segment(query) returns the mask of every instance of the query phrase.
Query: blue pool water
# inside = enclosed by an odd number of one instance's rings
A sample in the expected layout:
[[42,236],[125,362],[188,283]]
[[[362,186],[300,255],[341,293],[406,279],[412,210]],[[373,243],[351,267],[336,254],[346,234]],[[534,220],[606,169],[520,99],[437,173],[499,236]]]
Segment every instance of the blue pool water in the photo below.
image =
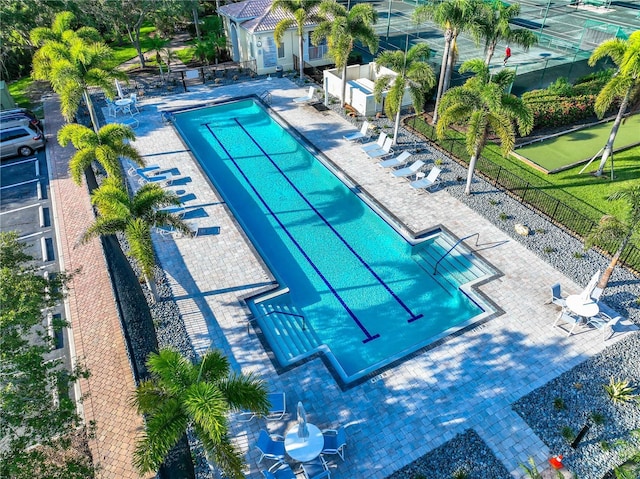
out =
[[489,272],[467,254],[457,249],[439,266],[440,274],[433,276],[433,264],[455,241],[438,232],[420,242],[409,241],[387,223],[368,203],[362,200],[356,188],[349,187],[265,110],[252,100],[242,100],[176,114],[174,124],[279,282],[280,289],[261,298],[254,298],[249,304],[279,363],[284,367],[318,351],[324,352],[342,381],[349,383],[486,316],[488,309],[481,298],[474,298],[468,285],[486,276]]

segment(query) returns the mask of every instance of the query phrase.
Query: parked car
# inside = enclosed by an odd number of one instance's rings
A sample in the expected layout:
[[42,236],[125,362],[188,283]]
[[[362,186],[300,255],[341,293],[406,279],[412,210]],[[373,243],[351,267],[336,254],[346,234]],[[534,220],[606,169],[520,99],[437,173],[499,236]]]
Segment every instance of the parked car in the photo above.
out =
[[33,154],[35,150],[45,147],[45,139],[40,129],[32,124],[28,119],[23,118],[6,121],[3,120],[0,124],[0,158],[4,158],[17,155],[26,156]]
[[32,111],[25,108],[16,108],[14,109],[0,110],[0,124],[14,120],[23,118],[27,118],[30,122],[30,123],[39,128],[41,127],[39,119],[36,116]]

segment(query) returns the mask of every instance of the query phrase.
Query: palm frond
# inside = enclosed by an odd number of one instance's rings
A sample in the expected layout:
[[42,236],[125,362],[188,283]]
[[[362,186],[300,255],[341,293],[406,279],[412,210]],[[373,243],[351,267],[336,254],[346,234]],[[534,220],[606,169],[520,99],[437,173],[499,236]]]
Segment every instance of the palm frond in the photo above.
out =
[[163,348],[157,353],[151,353],[147,360],[147,366],[152,373],[163,385],[163,387],[177,395],[197,381],[198,371],[191,363],[178,352],[169,348]]
[[74,154],[69,162],[69,171],[73,180],[77,185],[81,185],[85,170],[90,167],[92,162],[95,158],[93,152],[88,150],[79,150]]
[[216,383],[224,379],[229,375],[230,369],[230,365],[228,360],[219,350],[211,350],[204,355],[198,367],[200,380]]
[[245,374],[243,375],[235,374],[226,378],[219,383],[219,388],[227,399],[230,407],[235,410],[250,410],[263,415],[268,413],[270,406],[267,396],[267,387],[265,382],[261,379],[253,374]]
[[93,224],[89,226],[82,236],[80,240],[81,243],[86,243],[96,237],[103,235],[109,235],[124,231],[126,227],[126,222],[119,218],[106,218],[98,217]]
[[223,394],[216,386],[205,382],[198,382],[190,386],[185,393],[183,397],[183,407],[186,412],[206,435],[212,442],[219,442],[228,435],[228,430],[227,415],[229,411],[229,407]]
[[230,441],[228,437],[223,438],[220,442],[214,442],[209,440],[204,432],[200,430],[198,424],[193,425],[195,433],[202,441],[208,460],[215,464],[223,472],[225,477],[232,479],[245,479],[244,470],[245,466],[244,455],[237,451]]
[[134,258],[139,264],[144,275],[149,281],[153,281],[153,269],[155,265],[155,255],[152,242],[150,225],[141,219],[137,218],[128,222],[124,232],[130,247],[129,252],[130,256]]

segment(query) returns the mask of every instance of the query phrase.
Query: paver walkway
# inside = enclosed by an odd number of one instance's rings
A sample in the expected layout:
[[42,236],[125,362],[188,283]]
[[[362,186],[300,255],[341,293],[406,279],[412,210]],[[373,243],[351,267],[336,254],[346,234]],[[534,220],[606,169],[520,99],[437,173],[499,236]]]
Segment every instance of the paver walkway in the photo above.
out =
[[80,387],[84,400],[82,404],[85,424],[95,423],[95,436],[88,441],[95,465],[99,468],[97,477],[105,479],[133,479],[141,477],[133,468],[132,460],[136,436],[143,420],[130,405],[129,400],[135,386],[124,342],[112,287],[100,241],[97,239],[80,246],[77,241],[94,218],[86,185],[79,187],[72,180],[68,173],[68,161],[75,151],[73,147],[61,148],[55,136],[65,121],[61,118],[58,98],[51,98],[44,101],[47,137],[47,157],[51,179],[51,188],[53,211],[60,235],[58,243],[61,251],[61,270],[68,272],[81,268],[72,281],[67,302],[74,341],[76,357],[91,373],[90,379],[80,381]]
[[[600,332],[587,332],[567,337],[551,326],[557,310],[546,303],[550,284],[559,281],[567,293],[583,289],[443,190],[432,194],[411,190],[405,180],[394,178],[364,155],[357,147],[342,140],[342,135],[356,129],[333,112],[319,112],[309,106],[296,106],[290,100],[307,92],[285,79],[272,79],[216,88],[195,86],[189,94],[144,99],[135,146],[152,162],[168,168],[177,168],[185,180],[171,188],[192,198],[185,205],[201,212],[197,221],[200,227],[221,226],[220,234],[187,239],[157,238],[156,246],[159,259],[170,280],[179,307],[196,350],[201,353],[212,347],[221,349],[244,372],[255,371],[265,378],[273,390],[287,392],[289,416],[280,422],[232,423],[237,444],[249,454],[250,470],[247,477],[260,478],[257,452],[253,447],[260,427],[282,434],[295,422],[295,402],[303,401],[310,421],[323,428],[347,424],[348,442],[346,461],[332,460],[332,478],[382,478],[467,429],[474,428],[515,477],[520,477],[519,465],[532,455],[541,465],[551,453],[510,407],[511,403],[604,348]],[[278,376],[260,341],[247,326],[249,313],[242,299],[275,281],[217,194],[193,160],[171,125],[163,124],[160,111],[206,101],[263,92],[267,88],[272,94],[274,109],[410,229],[416,232],[442,224],[460,238],[479,231],[483,256],[504,275],[480,287],[506,314],[413,358],[367,382],[342,392],[319,358]],[[623,336],[618,334],[609,344]]]

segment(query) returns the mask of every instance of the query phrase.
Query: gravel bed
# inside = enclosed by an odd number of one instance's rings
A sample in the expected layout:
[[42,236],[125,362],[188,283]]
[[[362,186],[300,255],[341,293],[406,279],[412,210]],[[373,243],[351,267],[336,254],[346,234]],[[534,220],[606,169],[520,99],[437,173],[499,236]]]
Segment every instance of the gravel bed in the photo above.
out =
[[511,476],[502,463],[497,459],[489,448],[474,430],[470,429],[457,435],[452,439],[390,475],[386,479],[440,479],[462,477],[469,479],[510,479]]

